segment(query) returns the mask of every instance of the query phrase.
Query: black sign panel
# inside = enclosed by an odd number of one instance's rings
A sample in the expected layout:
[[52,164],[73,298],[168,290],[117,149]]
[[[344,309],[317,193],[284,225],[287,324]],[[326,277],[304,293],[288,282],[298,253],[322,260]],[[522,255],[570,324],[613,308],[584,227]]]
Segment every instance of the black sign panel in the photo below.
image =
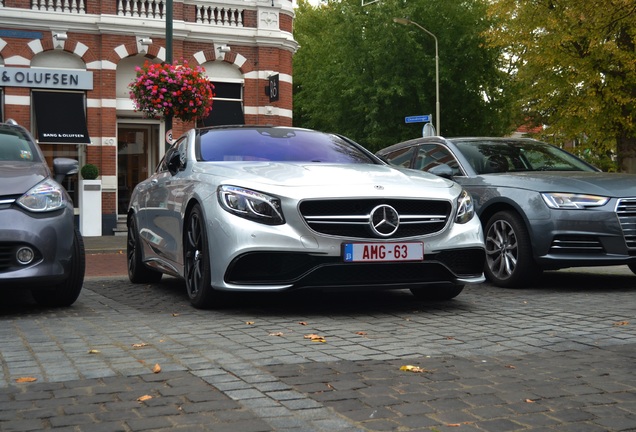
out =
[[279,74],[277,74],[269,77],[269,100],[270,102],[274,102],[279,100]]
[[84,102],[84,94],[77,92],[64,92],[32,91],[32,97],[36,121],[37,138],[39,143],[90,144],[90,138],[88,134]]

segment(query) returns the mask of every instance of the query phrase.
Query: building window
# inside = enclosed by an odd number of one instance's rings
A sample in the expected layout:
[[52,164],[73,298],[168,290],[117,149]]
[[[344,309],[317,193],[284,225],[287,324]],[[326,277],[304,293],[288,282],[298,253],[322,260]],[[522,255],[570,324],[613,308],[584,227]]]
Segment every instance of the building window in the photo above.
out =
[[209,116],[200,122],[204,126],[238,125],[245,124],[243,108],[243,83],[237,83],[217,82],[212,81],[215,87],[214,91],[215,95],[213,102],[213,106]]

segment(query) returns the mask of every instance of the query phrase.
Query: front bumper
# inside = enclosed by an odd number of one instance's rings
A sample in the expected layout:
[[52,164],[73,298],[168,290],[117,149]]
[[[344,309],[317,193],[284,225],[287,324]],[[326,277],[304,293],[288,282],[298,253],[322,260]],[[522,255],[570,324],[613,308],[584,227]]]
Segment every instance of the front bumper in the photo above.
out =
[[[65,279],[68,275],[73,252],[74,230],[75,229],[73,211],[70,206],[58,211],[47,213],[33,214],[14,207],[0,209],[0,286],[7,287],[10,282],[19,282],[25,284],[45,283],[49,285]],[[15,258],[15,253],[20,246],[30,246],[35,252],[35,258],[31,263],[24,265],[19,264]]]
[[483,269],[485,258],[482,227],[477,217],[464,224],[452,224],[443,232],[429,236],[385,240],[367,239],[372,242],[406,242],[421,241],[424,245],[424,260],[419,262],[344,262],[342,244],[361,240],[331,236],[325,236],[310,230],[300,221],[272,227],[245,221],[237,231],[237,220],[225,221],[226,215],[222,213],[220,218],[208,222],[208,232],[215,234],[210,236],[210,263],[212,271],[212,285],[215,289],[234,291],[278,291],[294,289],[327,287],[348,288],[406,288],[430,284],[446,284],[461,285],[484,282]]
[[225,279],[230,285],[283,285],[289,288],[366,287],[403,288],[428,284],[447,283],[458,285],[483,282],[483,264],[485,257],[484,249],[480,248],[447,250],[433,254],[427,254],[422,262],[345,263],[340,257],[320,256],[304,253],[247,253],[236,258],[229,267]]
[[[545,269],[555,269],[573,267],[617,265],[632,264],[636,263],[636,247],[629,247],[624,230],[615,211],[600,210],[552,210],[550,219],[535,220],[530,222],[532,241],[535,252],[535,259],[540,266]],[[604,207],[613,209],[616,203],[611,203]]]

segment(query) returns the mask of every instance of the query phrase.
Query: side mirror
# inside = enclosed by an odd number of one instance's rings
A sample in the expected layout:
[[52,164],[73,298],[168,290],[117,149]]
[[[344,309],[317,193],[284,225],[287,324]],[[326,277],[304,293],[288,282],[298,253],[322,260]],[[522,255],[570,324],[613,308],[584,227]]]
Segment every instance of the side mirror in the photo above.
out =
[[445,164],[440,164],[428,170],[429,173],[436,175],[443,178],[452,179],[453,177],[453,171],[451,167],[449,165]]
[[184,167],[181,160],[181,156],[179,152],[179,151],[174,150],[169,156],[167,164],[167,167],[169,171],[172,175],[174,175],[180,170]]
[[53,161],[53,168],[55,180],[58,182],[62,182],[65,177],[71,175],[77,174],[79,171],[79,163],[76,159],[64,158],[60,158],[55,158]]

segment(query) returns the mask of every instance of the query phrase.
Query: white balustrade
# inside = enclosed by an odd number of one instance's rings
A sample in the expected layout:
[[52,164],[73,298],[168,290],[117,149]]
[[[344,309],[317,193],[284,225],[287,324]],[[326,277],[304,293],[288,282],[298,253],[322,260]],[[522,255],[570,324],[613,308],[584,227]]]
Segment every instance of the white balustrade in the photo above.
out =
[[86,14],[86,0],[31,0],[31,10],[37,10],[55,12],[71,13]]

